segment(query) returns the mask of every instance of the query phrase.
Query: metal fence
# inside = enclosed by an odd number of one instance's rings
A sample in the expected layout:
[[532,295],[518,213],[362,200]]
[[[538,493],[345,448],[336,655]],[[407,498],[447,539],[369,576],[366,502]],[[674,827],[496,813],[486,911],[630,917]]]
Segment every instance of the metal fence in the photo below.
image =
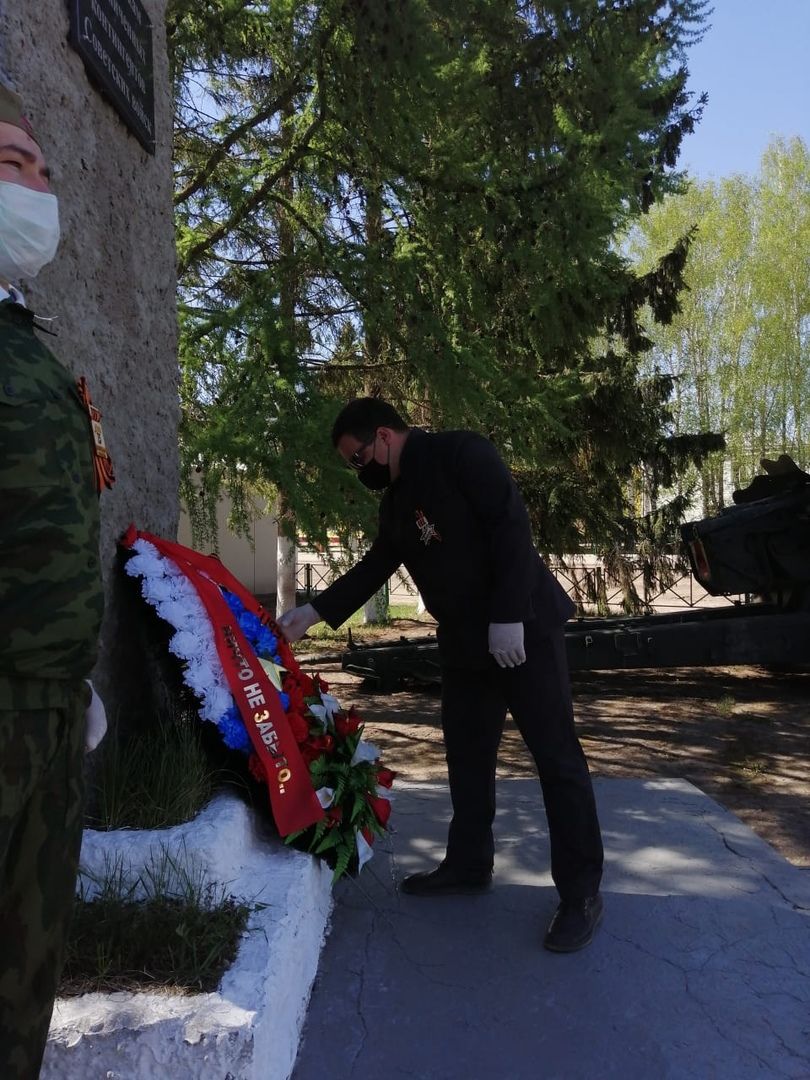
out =
[[697,581],[689,570],[681,570],[675,557],[670,558],[669,584],[650,586],[644,575],[640,559],[632,568],[632,558],[627,561],[631,569],[624,583],[616,581],[608,572],[603,559],[592,555],[577,555],[548,561],[549,568],[570,597],[588,613],[598,607],[601,613],[623,614],[627,609],[627,599],[632,590],[644,610],[653,613],[663,613],[689,609],[726,607],[735,604],[739,598],[728,596],[711,596]]
[[[702,608],[729,606],[737,602],[735,598],[710,596],[688,571],[678,570],[676,560],[672,558],[672,579],[666,587],[649,588],[639,563],[624,585],[611,579],[603,559],[592,555],[573,555],[548,561],[549,568],[570,597],[587,613],[624,613],[626,608],[627,585],[631,584],[644,609],[653,613]],[[327,587],[338,575],[330,567],[324,554],[312,549],[302,549],[298,551],[296,574],[297,589],[309,599]],[[403,567],[389,582],[389,602],[417,604],[418,590]],[[329,553],[336,557],[341,551],[336,547]],[[598,605],[588,597],[600,597]]]
[[308,601],[328,586],[335,576],[328,566],[308,562],[296,567],[296,587],[298,592],[304,593]]

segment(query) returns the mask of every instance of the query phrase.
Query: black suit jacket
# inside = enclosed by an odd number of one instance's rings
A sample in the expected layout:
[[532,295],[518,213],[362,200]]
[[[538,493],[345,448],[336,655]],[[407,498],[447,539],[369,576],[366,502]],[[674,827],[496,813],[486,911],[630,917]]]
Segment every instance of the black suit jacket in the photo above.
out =
[[492,662],[488,653],[487,630],[489,622],[509,623],[524,622],[533,633],[546,633],[561,626],[574,613],[574,606],[541,559],[533,544],[527,510],[510,473],[491,441],[470,431],[454,431],[431,434],[412,428],[401,452],[400,475],[385,492],[380,503],[378,535],[365,557],[313,601],[318,614],[333,628],[341,624],[387,581],[402,563],[408,569],[430,613],[437,619],[440,656],[445,666],[476,667]]

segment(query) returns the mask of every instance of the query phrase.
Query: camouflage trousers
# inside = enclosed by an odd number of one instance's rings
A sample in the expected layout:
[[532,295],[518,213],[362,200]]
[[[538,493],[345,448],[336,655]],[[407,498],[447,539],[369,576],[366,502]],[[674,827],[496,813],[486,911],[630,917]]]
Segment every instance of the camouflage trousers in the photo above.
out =
[[5,1080],[34,1080],[38,1077],[62,966],[74,894],[82,830],[84,793],[83,765],[85,694],[77,690],[68,703],[56,708],[0,708],[0,1076]]

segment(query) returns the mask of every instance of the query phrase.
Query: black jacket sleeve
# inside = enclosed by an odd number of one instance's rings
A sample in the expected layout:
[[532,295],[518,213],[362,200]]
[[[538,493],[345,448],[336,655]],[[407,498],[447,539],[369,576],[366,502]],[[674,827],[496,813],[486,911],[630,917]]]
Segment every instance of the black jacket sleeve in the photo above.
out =
[[456,458],[456,481],[488,539],[492,573],[487,615],[490,622],[511,623],[526,621],[535,615],[532,604],[532,594],[537,584],[540,560],[532,541],[530,522],[524,502],[510,472],[493,444],[486,438],[472,433],[459,446]]
[[380,530],[370,549],[356,565],[352,567],[315,599],[312,605],[318,614],[334,630],[356,611],[387,582],[403,561],[400,555],[388,538],[382,526],[382,507]]

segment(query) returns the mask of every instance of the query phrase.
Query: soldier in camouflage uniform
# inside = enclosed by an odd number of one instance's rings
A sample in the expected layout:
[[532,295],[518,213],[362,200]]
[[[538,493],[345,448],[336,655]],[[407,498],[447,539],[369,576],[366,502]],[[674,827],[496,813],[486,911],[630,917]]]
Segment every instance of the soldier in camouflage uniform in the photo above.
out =
[[11,281],[32,276],[53,256],[58,240],[58,214],[42,152],[15,96],[0,86],[0,1078],[30,1080],[38,1076],[59,977],[75,885],[82,826],[84,749],[98,742],[106,725],[100,700],[86,680],[94,664],[103,602],[98,546],[99,515],[90,424],[73,379],[36,334],[35,319]]

